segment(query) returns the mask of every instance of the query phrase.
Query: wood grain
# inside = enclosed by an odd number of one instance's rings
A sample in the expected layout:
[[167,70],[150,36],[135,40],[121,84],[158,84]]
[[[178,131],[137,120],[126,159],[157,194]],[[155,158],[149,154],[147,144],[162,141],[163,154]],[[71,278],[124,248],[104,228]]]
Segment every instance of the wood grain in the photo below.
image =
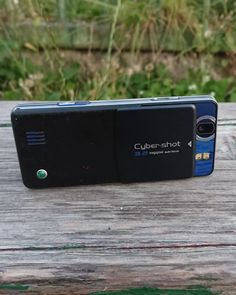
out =
[[[201,177],[184,180],[122,185],[118,184],[84,186],[59,189],[29,190],[22,185],[11,128],[7,127],[9,123],[9,112],[16,102],[0,102],[0,255],[0,294],[21,294],[20,287],[25,286],[24,294],[88,294],[92,291],[118,289],[129,287],[153,286],[167,288],[179,288],[195,285],[209,286],[214,290],[219,290],[226,295],[236,294],[236,142],[236,104],[220,104],[217,146],[217,157],[215,173],[208,177]],[[19,288],[11,291],[9,287],[11,283],[19,283]]]
[[236,288],[235,276],[236,266],[234,262],[235,258],[235,248],[217,247],[206,248],[194,249],[143,249],[135,250],[81,249],[54,250],[50,251],[5,252],[0,254],[1,263],[4,270],[1,280],[9,283],[17,281],[25,286],[29,286],[28,292],[35,294],[54,294],[58,292],[61,294],[88,294],[88,290],[91,292],[99,290],[107,290],[131,287],[135,285],[136,287],[147,286],[157,286],[161,288],[182,288],[191,285],[196,285],[203,284],[209,286],[213,286],[212,290],[223,290],[224,294],[235,294]]

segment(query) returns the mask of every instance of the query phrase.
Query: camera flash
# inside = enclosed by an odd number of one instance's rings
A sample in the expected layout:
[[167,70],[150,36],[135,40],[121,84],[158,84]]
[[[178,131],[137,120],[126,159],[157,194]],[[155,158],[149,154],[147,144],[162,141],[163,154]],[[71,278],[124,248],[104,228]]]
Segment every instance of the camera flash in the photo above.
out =
[[202,154],[201,153],[197,153],[195,156],[195,160],[201,160],[202,158]]
[[210,153],[203,153],[203,159],[205,160],[209,160],[210,158]]

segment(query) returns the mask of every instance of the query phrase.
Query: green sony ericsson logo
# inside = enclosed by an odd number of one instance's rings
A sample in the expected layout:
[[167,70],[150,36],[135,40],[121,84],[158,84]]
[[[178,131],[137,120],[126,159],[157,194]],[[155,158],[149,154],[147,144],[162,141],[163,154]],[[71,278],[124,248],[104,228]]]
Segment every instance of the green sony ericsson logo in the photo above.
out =
[[43,169],[39,169],[36,174],[37,178],[40,179],[46,179],[48,175],[47,171]]

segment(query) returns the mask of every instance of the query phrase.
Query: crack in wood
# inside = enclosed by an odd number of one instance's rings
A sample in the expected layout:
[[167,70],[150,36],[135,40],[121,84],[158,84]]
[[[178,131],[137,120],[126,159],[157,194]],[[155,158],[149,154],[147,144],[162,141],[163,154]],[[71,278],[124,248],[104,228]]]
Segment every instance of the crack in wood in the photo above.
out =
[[129,250],[149,250],[170,249],[175,249],[196,248],[208,248],[229,247],[236,247],[236,243],[206,243],[204,244],[188,244],[184,245],[179,244],[167,245],[145,246],[125,246],[119,247],[121,246],[113,247],[115,246],[95,245],[85,245],[81,244],[67,245],[47,247],[48,246],[42,247],[44,246],[36,247],[20,247],[4,248],[0,249],[0,253],[3,252],[8,252],[12,251],[16,252],[25,251],[60,251],[78,249],[84,250],[88,249],[105,250],[124,250],[122,251]]
[[10,123],[2,123],[1,125],[0,123],[0,128],[3,128],[10,127],[13,125]]

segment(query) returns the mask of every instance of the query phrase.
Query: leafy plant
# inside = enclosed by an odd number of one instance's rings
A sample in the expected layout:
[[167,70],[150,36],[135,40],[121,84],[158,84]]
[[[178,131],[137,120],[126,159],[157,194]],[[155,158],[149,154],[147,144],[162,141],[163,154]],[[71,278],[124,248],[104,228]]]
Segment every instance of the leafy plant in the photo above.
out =
[[[227,52],[236,50],[235,32],[236,26],[236,6],[233,1],[215,0],[191,0],[102,0],[41,0],[23,0],[19,1],[7,0],[0,0],[0,99],[36,100],[99,99],[164,96],[168,95],[214,94],[221,101],[236,101],[235,73],[232,69],[234,64],[227,56]],[[68,46],[73,50],[74,38],[81,28],[76,26],[80,20],[97,24],[97,28],[103,28],[106,33],[107,47],[102,57],[105,61],[94,70],[78,60],[65,58],[63,46]],[[189,52],[199,53],[191,60],[195,61],[195,65],[183,67],[181,75],[176,74],[175,66],[178,59],[187,60]],[[167,50],[173,56],[177,51],[179,56],[172,60],[172,69],[162,62],[161,53]],[[151,49],[149,60],[135,67],[135,62],[139,60],[143,49]],[[128,48],[134,61],[133,66],[123,61],[123,48]],[[215,59],[223,61],[216,66],[208,60],[214,59],[213,54],[223,52],[227,57]],[[93,32],[91,28],[89,39],[88,43],[93,41]],[[108,29],[99,26],[102,22],[108,25]],[[112,54],[112,49],[116,49],[116,54]],[[200,62],[205,55],[205,62]]]

